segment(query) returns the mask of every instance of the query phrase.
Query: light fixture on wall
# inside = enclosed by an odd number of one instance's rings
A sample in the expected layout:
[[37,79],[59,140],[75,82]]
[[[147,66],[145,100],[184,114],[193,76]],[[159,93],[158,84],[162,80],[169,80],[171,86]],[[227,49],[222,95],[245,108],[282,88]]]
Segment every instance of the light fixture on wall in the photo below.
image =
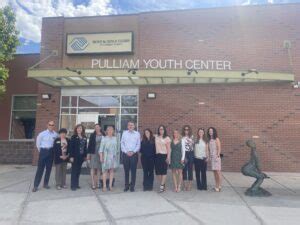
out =
[[43,93],[45,94],[42,94],[42,99],[45,100],[50,100],[51,98],[51,94],[47,93]]
[[135,75],[138,69],[134,68],[132,68],[127,71],[127,72],[133,74],[131,75]]
[[82,72],[81,71],[76,69],[72,69],[68,67],[65,68],[65,69],[71,72],[78,73],[76,74],[81,75]]
[[148,92],[147,95],[147,99],[156,99],[156,93],[152,92]]
[[259,72],[255,69],[250,69],[245,72],[243,72],[242,71],[241,76],[244,76],[251,73],[259,74]]
[[300,81],[295,81],[292,83],[294,88],[297,89],[298,89],[300,85]]
[[187,71],[187,75],[191,75],[194,71],[197,75],[198,73],[198,71],[194,69],[188,69]]

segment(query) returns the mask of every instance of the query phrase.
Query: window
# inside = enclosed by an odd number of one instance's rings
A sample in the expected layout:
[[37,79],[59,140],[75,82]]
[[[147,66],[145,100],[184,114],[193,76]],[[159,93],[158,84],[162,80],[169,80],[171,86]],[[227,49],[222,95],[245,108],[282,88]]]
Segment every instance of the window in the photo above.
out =
[[34,137],[35,126],[36,118],[36,106],[37,97],[35,96],[13,96],[12,103],[12,116],[11,120],[10,139],[33,139]]
[[93,128],[95,123],[101,123],[104,127],[108,124],[113,123],[117,131],[121,132],[127,128],[127,123],[130,119],[137,123],[138,121],[138,95],[123,95],[110,95],[88,96],[61,96],[61,111],[60,126],[68,129],[70,136],[73,132],[73,129],[77,123],[81,123],[87,125],[86,134],[93,132]]

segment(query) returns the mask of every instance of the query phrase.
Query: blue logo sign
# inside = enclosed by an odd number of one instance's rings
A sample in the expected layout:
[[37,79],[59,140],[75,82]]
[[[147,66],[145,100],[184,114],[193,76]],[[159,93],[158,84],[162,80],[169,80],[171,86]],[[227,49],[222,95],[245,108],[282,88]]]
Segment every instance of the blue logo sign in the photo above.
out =
[[70,44],[71,48],[75,51],[83,51],[88,45],[88,40],[87,42],[86,38],[82,37],[76,37],[75,39],[74,37]]

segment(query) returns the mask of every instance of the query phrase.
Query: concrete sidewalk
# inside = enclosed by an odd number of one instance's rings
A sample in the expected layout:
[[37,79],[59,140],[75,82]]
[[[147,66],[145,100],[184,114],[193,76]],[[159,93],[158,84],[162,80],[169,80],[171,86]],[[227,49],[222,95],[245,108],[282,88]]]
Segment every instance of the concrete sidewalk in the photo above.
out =
[[[56,190],[54,186],[54,172],[51,176],[51,190],[40,189],[35,193],[31,192],[33,179],[36,167],[28,166],[0,165],[0,224],[31,224],[35,225],[52,224],[109,224],[152,225],[158,223],[167,225],[186,224],[207,224],[218,225],[222,224],[239,225],[254,225],[258,224],[283,225],[300,224],[300,174],[270,173],[271,179],[266,180],[262,186],[274,195],[267,198],[254,198],[246,197],[243,193],[251,184],[254,180],[243,176],[239,173],[223,173],[223,189],[221,193],[217,193],[210,191],[198,191],[194,189],[190,192],[173,193],[172,189],[170,171],[168,178],[168,191],[162,194],[142,191],[142,171],[138,170],[136,193],[123,193],[123,170],[119,169],[116,175],[116,186],[113,192],[102,193],[100,190],[94,191],[90,189],[89,176],[83,175],[80,180],[81,189],[75,192],[68,190]],[[213,182],[212,173],[208,172],[208,182],[211,189]],[[68,174],[68,183],[70,178]]]

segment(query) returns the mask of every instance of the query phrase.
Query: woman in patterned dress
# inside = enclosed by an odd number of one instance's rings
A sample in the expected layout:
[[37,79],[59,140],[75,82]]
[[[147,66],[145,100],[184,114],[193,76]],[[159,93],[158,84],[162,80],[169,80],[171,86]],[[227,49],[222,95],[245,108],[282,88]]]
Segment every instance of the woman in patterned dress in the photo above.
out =
[[100,157],[98,153],[103,135],[100,124],[95,124],[94,128],[94,132],[90,135],[88,146],[88,154],[87,158],[89,162],[91,179],[92,183],[92,188],[93,190],[100,186],[98,183],[100,177],[102,172],[102,168],[100,160]]
[[181,191],[182,177],[182,170],[184,167],[184,151],[182,148],[181,140],[179,131],[178,130],[174,130],[173,133],[173,139],[171,143],[171,162],[170,166],[172,170],[172,174],[174,186],[174,192],[179,192]]
[[105,192],[107,190],[106,183],[106,178],[109,173],[109,190],[112,191],[113,182],[114,176],[114,169],[118,168],[120,155],[119,146],[116,135],[115,137],[114,134],[114,129],[112,126],[108,126],[106,132],[107,132],[107,136],[103,137],[103,138],[100,145],[99,152],[100,156],[100,160],[102,164],[102,170],[103,174],[102,176],[103,182],[103,186],[102,190]]
[[219,192],[221,191],[221,160],[220,156],[221,152],[221,146],[220,141],[218,137],[216,129],[214,127],[210,127],[207,132],[208,142],[208,146],[211,164],[214,175],[215,181],[215,186],[214,191]]

